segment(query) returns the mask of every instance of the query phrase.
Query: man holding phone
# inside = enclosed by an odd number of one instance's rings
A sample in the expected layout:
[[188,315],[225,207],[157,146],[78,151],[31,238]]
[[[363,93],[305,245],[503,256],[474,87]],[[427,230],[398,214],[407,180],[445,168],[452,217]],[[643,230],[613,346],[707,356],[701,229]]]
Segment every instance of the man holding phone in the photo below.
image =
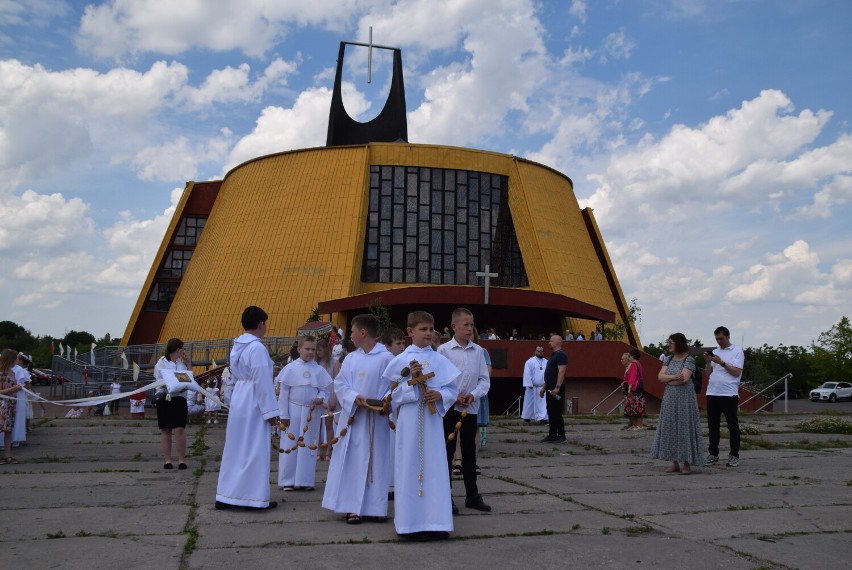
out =
[[704,465],[713,465],[718,463],[721,414],[725,415],[727,427],[730,434],[730,454],[726,466],[731,467],[739,467],[740,432],[737,417],[739,388],[744,362],[743,350],[730,342],[730,332],[725,326],[715,328],[714,334],[719,348],[707,352],[706,359],[711,370],[706,396],[709,439],[708,456]]

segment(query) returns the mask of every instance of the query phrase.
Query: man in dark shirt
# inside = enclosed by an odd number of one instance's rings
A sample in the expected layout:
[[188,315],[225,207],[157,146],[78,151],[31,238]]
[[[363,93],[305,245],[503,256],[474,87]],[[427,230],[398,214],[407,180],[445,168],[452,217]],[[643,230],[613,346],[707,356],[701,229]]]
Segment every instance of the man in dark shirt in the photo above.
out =
[[568,361],[567,356],[562,349],[563,340],[561,336],[554,334],[549,341],[552,351],[552,355],[548,361],[544,374],[545,386],[541,388],[540,396],[546,396],[546,405],[549,422],[549,435],[543,439],[541,443],[562,443],[566,442],[564,420],[562,413],[565,392],[564,384],[566,369]]

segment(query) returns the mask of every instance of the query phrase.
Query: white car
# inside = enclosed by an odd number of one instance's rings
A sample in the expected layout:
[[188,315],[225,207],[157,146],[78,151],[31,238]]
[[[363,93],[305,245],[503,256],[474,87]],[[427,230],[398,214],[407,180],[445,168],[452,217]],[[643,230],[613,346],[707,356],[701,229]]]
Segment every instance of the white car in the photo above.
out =
[[810,392],[810,400],[815,401],[823,400],[825,401],[834,402],[842,398],[847,398],[852,399],[852,383],[846,382],[827,382]]

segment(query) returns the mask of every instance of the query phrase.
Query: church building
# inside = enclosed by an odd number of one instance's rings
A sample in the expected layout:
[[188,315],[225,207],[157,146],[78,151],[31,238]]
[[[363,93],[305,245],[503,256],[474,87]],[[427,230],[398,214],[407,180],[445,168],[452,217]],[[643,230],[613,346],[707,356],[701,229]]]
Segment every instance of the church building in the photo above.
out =
[[174,336],[185,340],[231,338],[240,334],[240,314],[247,305],[258,305],[270,314],[268,336],[292,336],[317,307],[322,317],[346,329],[351,318],[374,303],[386,308],[392,320],[403,327],[409,310],[422,309],[434,314],[438,328],[449,325],[451,310],[462,305],[474,311],[478,327],[494,328],[502,337],[514,329],[534,337],[570,329],[588,334],[603,323],[626,322],[625,343],[641,346],[616,275],[591,209],[580,209],[569,177],[551,168],[513,155],[474,149],[408,142],[400,49],[393,49],[393,77],[385,109],[369,123],[357,123],[346,113],[341,96],[341,77],[346,45],[365,45],[341,42],[325,147],[282,152],[255,158],[232,169],[221,181],[188,182],[131,314],[122,342],[130,345],[162,342]]

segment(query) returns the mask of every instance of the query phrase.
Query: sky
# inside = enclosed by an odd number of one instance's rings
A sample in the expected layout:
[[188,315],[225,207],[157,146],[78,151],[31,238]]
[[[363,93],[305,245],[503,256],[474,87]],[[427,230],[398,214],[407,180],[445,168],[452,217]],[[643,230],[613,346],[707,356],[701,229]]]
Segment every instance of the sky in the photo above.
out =
[[[233,167],[258,155],[324,145],[339,41],[367,41],[402,48],[410,141],[510,153],[557,169],[571,178],[581,207],[592,207],[625,294],[642,308],[638,329],[644,344],[657,343],[675,330],[710,344],[715,326],[727,325],[737,345],[808,345],[852,310],[852,33],[852,3],[845,0],[326,0],[310,2],[291,0],[118,0],[91,3],[56,0],[0,0],[0,264],[0,320],[13,320],[37,335],[62,336],[72,329],[121,336],[186,181],[220,179]],[[367,83],[367,49],[348,48],[343,99],[349,113],[363,122],[376,116],[386,99],[391,66],[388,51],[373,50],[371,82]]]

